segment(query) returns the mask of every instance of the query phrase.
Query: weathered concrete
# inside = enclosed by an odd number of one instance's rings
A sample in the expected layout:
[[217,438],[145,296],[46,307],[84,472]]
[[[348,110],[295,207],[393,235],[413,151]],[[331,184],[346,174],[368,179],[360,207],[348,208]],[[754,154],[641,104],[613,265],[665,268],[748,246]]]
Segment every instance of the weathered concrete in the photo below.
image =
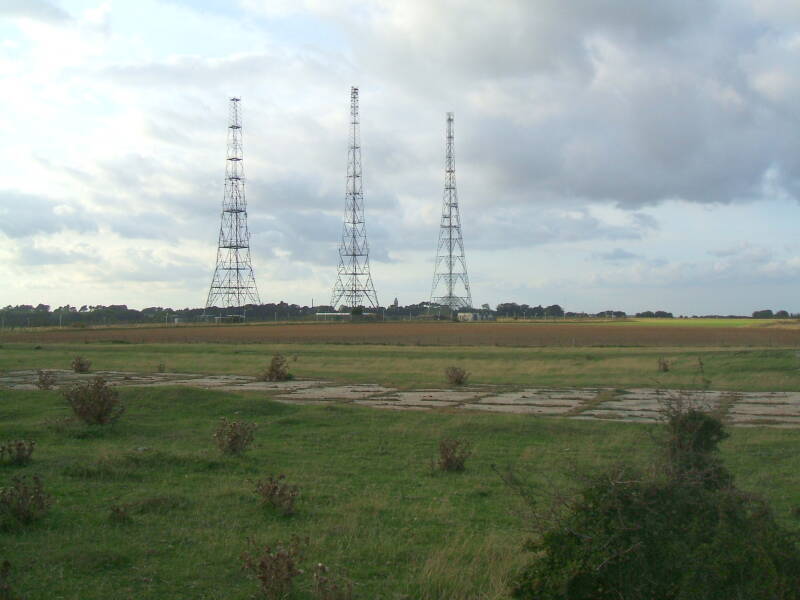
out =
[[[781,392],[669,391],[639,388],[626,390],[602,389],[565,389],[533,387],[511,390],[490,386],[468,386],[456,389],[427,389],[398,391],[392,388],[371,384],[335,385],[319,380],[294,380],[282,382],[264,382],[242,375],[211,375],[180,373],[136,373],[117,371],[95,371],[84,375],[66,370],[48,370],[55,376],[57,388],[100,376],[115,386],[163,386],[176,385],[230,391],[260,393],[285,403],[300,404],[324,404],[334,402],[348,402],[358,405],[391,410],[424,410],[445,409],[531,415],[576,419],[613,420],[633,422],[653,422],[659,420],[662,404],[665,400],[681,398],[705,408],[720,410],[727,421],[736,426],[764,426],[786,428],[800,428],[800,392]],[[0,373],[0,389],[36,390],[37,371],[29,369]]]

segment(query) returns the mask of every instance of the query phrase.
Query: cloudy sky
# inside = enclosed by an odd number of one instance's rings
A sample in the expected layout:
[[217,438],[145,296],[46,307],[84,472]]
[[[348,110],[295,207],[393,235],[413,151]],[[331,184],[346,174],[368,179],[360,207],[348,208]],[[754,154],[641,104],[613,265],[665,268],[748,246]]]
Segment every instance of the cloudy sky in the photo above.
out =
[[360,86],[366,214],[374,282],[382,304],[419,302],[429,297],[442,191],[445,112],[455,112],[457,181],[474,303],[558,303],[574,311],[667,309],[681,314],[744,313],[767,307],[800,311],[800,3],[793,0],[672,0],[664,3],[623,0],[85,0],[0,0],[0,304],[112,304],[183,307],[203,305],[213,270],[224,174],[228,96],[242,97],[245,164],[253,261],[262,301],[327,304],[334,281],[343,208],[350,85]]

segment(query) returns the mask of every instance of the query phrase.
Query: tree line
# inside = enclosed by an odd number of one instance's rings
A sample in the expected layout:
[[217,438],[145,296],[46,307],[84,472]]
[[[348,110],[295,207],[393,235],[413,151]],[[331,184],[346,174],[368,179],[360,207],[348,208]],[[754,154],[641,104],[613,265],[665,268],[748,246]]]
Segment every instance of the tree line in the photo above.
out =
[[[194,322],[209,320],[232,313],[243,314],[247,321],[311,320],[317,318],[317,313],[338,312],[333,306],[320,305],[310,307],[282,302],[243,306],[235,310],[223,309],[148,307],[141,310],[130,308],[126,305],[84,305],[79,307],[68,305],[53,308],[47,304],[6,306],[0,309],[0,325],[5,328],[55,326],[83,327],[92,325],[173,323],[177,321]],[[626,318],[630,316],[638,318],[674,318],[674,313],[662,310],[638,312],[632,315],[620,310],[606,310],[595,313],[566,311],[558,304],[546,306],[506,302],[498,304],[493,310],[487,303],[480,308],[463,309],[462,312],[478,312],[492,317],[526,319],[569,318]],[[364,309],[364,312],[376,312],[388,320],[438,315],[444,316],[448,311],[429,302],[422,302],[401,307],[396,300],[390,306],[376,310]],[[752,312],[751,317],[757,319],[784,319],[800,317],[785,310],[764,309]],[[741,315],[704,315],[698,318],[749,318]]]

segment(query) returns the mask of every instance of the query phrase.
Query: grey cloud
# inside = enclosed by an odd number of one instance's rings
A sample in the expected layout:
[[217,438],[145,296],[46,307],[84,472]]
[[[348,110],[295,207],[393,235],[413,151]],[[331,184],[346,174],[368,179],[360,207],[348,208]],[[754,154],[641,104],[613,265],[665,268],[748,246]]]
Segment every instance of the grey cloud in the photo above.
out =
[[467,247],[481,250],[488,249],[492,250],[541,245],[555,243],[569,243],[596,239],[617,240],[642,238],[649,229],[649,225],[638,223],[627,225],[614,225],[606,223],[584,211],[567,214],[527,207],[510,209],[495,213],[484,214],[478,219],[473,218],[472,229],[466,229],[465,234]]
[[[87,232],[96,231],[97,227],[95,222],[82,208],[65,205],[62,201],[11,190],[0,190],[0,231],[12,238],[22,238],[39,233],[53,233],[65,230],[71,230],[79,232]],[[63,207],[62,211],[57,211],[57,207]]]
[[74,263],[83,263],[96,260],[96,256],[89,252],[78,250],[56,250],[36,247],[29,245],[21,245],[19,251],[18,264],[29,266],[58,265],[64,265]]
[[[520,0],[501,4],[408,2],[387,4],[346,20],[334,11],[322,12],[347,31],[359,64],[397,96],[416,96],[417,107],[449,109],[461,114],[459,149],[467,160],[460,165],[481,174],[487,186],[479,192],[491,202],[560,202],[565,198],[609,202],[631,209],[677,197],[699,203],[724,203],[763,198],[765,177],[770,168],[779,167],[778,189],[800,198],[800,142],[786,122],[800,123],[798,103],[790,99],[800,97],[799,51],[790,49],[791,26],[775,21],[766,25],[753,18],[747,7],[720,2],[631,3],[623,0],[528,3]],[[778,63],[795,93],[779,106],[752,87],[761,72]],[[392,179],[415,186],[420,160],[411,166],[400,163]],[[399,150],[410,156],[421,153],[409,140],[399,140]],[[551,113],[531,120],[543,107],[544,100]],[[486,91],[486,99],[479,102],[474,92]]]
[[62,9],[45,0],[5,0],[0,7],[0,18],[7,17],[23,17],[42,21],[50,23],[63,23],[71,20],[70,15]]
[[615,248],[608,252],[593,254],[593,257],[610,262],[618,262],[641,258],[640,255],[635,254],[620,248]]

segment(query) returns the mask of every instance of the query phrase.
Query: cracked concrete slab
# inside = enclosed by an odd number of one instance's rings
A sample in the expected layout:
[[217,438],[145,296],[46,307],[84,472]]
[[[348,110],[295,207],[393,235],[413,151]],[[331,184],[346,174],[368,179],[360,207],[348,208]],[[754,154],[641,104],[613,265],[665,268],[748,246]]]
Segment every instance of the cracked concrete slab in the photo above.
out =
[[534,405],[546,407],[552,407],[569,409],[574,408],[595,397],[597,394],[586,394],[581,397],[576,397],[574,394],[566,395],[562,393],[552,394],[547,390],[528,390],[514,391],[488,396],[480,399],[480,404],[517,405]]
[[[658,412],[664,400],[681,396],[710,409],[724,408],[727,421],[737,426],[763,426],[800,429],[800,392],[734,392],[713,390],[705,391],[669,391],[639,388],[624,390],[593,388],[580,389],[530,388],[501,392],[494,386],[471,386],[455,389],[398,390],[374,384],[333,385],[323,380],[293,380],[282,382],[265,382],[243,375],[210,375],[186,373],[136,373],[120,371],[94,371],[84,375],[61,369],[46,369],[56,377],[56,388],[101,376],[114,386],[162,386],[177,385],[219,390],[259,392],[270,395],[280,402],[298,404],[324,404],[341,401],[382,409],[407,410],[463,409],[473,411],[587,419],[639,422],[654,422],[659,420]],[[28,369],[0,373],[0,389],[35,390],[38,377],[38,370]]]
[[285,399],[309,399],[352,400],[368,398],[369,397],[396,391],[394,388],[387,388],[379,385],[369,384],[350,385],[312,387],[296,391],[282,396]]
[[481,390],[454,390],[448,389],[436,390],[426,389],[422,390],[403,391],[395,393],[385,397],[385,399],[395,401],[401,404],[421,405],[430,404],[433,406],[443,403],[451,404],[456,403],[461,403],[476,399],[488,392]]

